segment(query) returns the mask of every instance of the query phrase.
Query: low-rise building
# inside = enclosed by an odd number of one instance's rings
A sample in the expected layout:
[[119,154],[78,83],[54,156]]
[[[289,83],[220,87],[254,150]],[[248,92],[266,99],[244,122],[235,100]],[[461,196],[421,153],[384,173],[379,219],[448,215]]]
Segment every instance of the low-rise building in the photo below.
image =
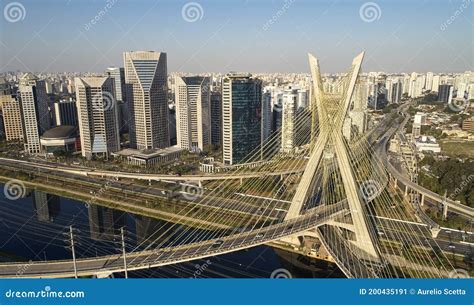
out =
[[126,161],[130,165],[146,167],[152,167],[157,165],[161,163],[171,161],[180,157],[182,152],[186,150],[176,146],[172,146],[161,149],[145,150],[129,149],[131,148],[121,150],[111,154],[115,157],[118,157]]
[[46,153],[51,154],[55,152],[75,152],[79,144],[77,131],[77,127],[74,126],[62,125],[50,129],[44,132],[40,139],[41,151]]
[[440,153],[441,149],[435,138],[431,136],[422,136],[418,138],[415,142],[418,152],[429,151],[433,152],[434,153]]

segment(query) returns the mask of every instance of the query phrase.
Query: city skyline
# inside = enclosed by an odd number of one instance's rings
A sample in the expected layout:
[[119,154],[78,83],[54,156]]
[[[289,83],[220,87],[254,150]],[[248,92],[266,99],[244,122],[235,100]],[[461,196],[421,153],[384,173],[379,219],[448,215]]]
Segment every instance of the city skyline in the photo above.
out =
[[[470,1],[453,1],[448,4],[435,1],[402,5],[405,1],[385,1],[371,2],[357,1],[336,5],[328,0],[315,3],[307,1],[229,1],[224,4],[212,1],[180,2],[138,2],[139,5],[113,0],[103,2],[91,1],[72,1],[56,2],[54,6],[42,6],[32,1],[25,0],[21,2],[20,19],[12,22],[2,17],[0,33],[1,65],[0,72],[12,71],[59,72],[64,71],[99,72],[110,66],[121,66],[121,54],[128,50],[152,50],[168,53],[168,71],[173,72],[185,71],[191,73],[242,71],[257,73],[308,73],[304,59],[307,52],[315,53],[324,60],[323,71],[333,73],[346,71],[345,63],[335,60],[365,49],[369,55],[363,71],[385,71],[389,73],[408,72],[438,72],[455,73],[473,69],[472,44],[467,43],[472,25],[468,15]],[[417,22],[420,11],[430,17]],[[73,13],[77,10],[85,11],[79,16]],[[32,33],[28,32],[31,27],[37,29]],[[44,60],[35,60],[40,55]]]

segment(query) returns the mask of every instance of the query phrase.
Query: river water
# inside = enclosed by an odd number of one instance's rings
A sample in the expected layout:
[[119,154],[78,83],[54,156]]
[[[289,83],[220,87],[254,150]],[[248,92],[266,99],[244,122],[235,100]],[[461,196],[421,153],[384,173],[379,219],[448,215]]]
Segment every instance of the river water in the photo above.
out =
[[[71,259],[70,238],[70,226],[72,226],[76,257],[80,258],[122,253],[120,227],[124,227],[126,248],[128,252],[151,247],[162,241],[156,239],[161,233],[173,225],[163,221],[96,205],[87,205],[83,202],[50,194],[35,190],[26,190],[21,198],[7,198],[4,189],[4,185],[0,184],[0,262],[17,261]],[[190,262],[145,270],[130,272],[129,277],[184,277],[211,278],[219,277],[268,278],[276,270],[283,268],[288,270],[293,277],[342,277],[340,271],[333,265],[320,261],[312,260],[267,246],[258,246],[250,249]],[[115,274],[116,278],[123,274]]]

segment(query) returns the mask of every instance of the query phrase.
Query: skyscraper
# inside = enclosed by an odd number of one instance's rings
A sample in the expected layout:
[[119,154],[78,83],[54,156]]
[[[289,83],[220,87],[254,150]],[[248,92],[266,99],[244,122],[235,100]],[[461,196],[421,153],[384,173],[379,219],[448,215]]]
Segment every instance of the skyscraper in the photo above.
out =
[[61,101],[54,103],[54,114],[55,122],[56,126],[65,125],[74,126],[78,127],[77,118],[77,111],[76,102],[74,101]]
[[124,68],[116,67],[108,67],[105,72],[106,72],[107,77],[108,76],[114,80],[114,90],[115,96],[117,101],[123,101],[123,91],[125,75]]
[[262,142],[264,142],[270,137],[272,130],[272,103],[271,92],[266,91],[268,92],[263,93],[262,102]]
[[41,152],[40,137],[50,126],[50,116],[48,108],[48,101],[49,99],[46,93],[45,82],[30,73],[27,73],[22,76],[19,82],[20,102],[20,107],[22,118],[24,146],[26,151],[33,154]]
[[212,91],[211,94],[211,144],[215,145],[222,146],[222,95],[220,91]]
[[211,136],[210,98],[210,79],[207,77],[197,77],[176,77],[175,82],[176,118],[177,145],[182,148],[194,151],[203,150],[205,146],[210,144]]
[[296,133],[297,125],[296,119],[297,111],[297,90],[289,89],[284,91],[283,98],[283,103],[282,124],[281,133],[282,137],[281,144],[282,151],[286,152],[290,152],[296,147],[296,143],[297,131]]
[[170,146],[169,131],[169,119],[167,73],[167,60],[166,53],[162,53],[150,51],[124,52],[125,84],[125,93],[126,99],[129,103],[130,116],[129,133],[131,146],[141,150],[145,149],[164,148]]
[[454,86],[445,84],[446,85],[439,85],[438,90],[438,101],[441,101],[447,103],[451,103],[451,102],[453,95],[453,87]]
[[235,164],[242,161],[261,144],[261,122],[262,84],[261,80],[254,78],[249,74],[229,73],[223,78],[222,85],[223,131],[223,160],[225,164]]
[[398,79],[392,83],[391,86],[391,94],[390,99],[391,103],[400,103],[402,94],[402,84]]
[[5,101],[2,103],[3,119],[5,136],[7,141],[23,141],[23,130],[21,116],[20,105],[17,99],[9,96],[2,96],[1,98]]
[[83,78],[75,78],[76,100],[79,124],[81,142],[82,156],[91,159],[93,155],[107,156],[112,152],[118,151],[120,147],[118,125],[118,119],[116,103],[114,96],[114,80],[108,77],[87,77]]

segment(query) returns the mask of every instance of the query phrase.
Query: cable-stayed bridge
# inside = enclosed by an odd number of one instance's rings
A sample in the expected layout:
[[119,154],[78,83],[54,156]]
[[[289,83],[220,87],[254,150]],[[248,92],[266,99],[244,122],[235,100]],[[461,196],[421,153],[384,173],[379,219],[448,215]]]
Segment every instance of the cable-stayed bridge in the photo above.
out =
[[[163,227],[145,241],[145,249],[138,248],[126,254],[65,261],[32,262],[21,273],[20,277],[63,277],[82,276],[158,267],[231,252],[278,240],[296,243],[305,235],[317,237],[334,259],[338,266],[348,277],[359,278],[394,277],[446,277],[454,268],[431,236],[430,227],[407,225],[411,221],[416,221],[412,208],[402,192],[392,183],[393,175],[387,170],[387,165],[366,135],[360,134],[348,139],[343,133],[344,124],[352,107],[364,53],[355,57],[348,73],[341,79],[339,93],[328,93],[323,90],[318,61],[314,56],[308,55],[313,82],[313,93],[309,111],[296,115],[293,125],[301,146],[298,154],[280,150],[280,133],[275,134],[252,152],[245,161],[253,166],[241,166],[223,175],[210,178],[196,177],[197,181],[211,181],[212,185],[201,194],[189,200],[195,203],[192,208],[177,212],[172,222],[179,223],[181,219],[194,217],[205,223],[214,222],[217,217],[223,217],[219,221],[230,225],[219,229],[206,227],[184,227],[180,225]],[[15,277],[23,264],[0,263],[0,277]],[[387,219],[395,219],[389,233],[379,221],[380,217]],[[203,212],[201,207],[210,202],[213,209]],[[470,208],[460,211],[472,215]],[[250,217],[242,217],[244,211]],[[278,210],[286,213],[274,213]]]

